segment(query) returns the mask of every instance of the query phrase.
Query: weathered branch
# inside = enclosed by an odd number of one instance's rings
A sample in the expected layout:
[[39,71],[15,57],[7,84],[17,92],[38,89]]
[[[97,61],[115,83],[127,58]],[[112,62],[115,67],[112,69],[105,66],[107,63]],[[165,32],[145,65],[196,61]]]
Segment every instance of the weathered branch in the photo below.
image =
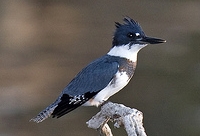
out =
[[142,112],[141,112],[136,109],[132,109],[128,107],[123,106],[125,105],[109,102],[108,102],[101,107],[101,111],[99,112],[94,116],[87,122],[89,128],[91,128],[96,129],[100,131],[100,136],[113,136],[112,132],[107,123],[109,121],[115,122],[114,123],[114,125],[117,129],[118,128],[123,125],[126,131],[128,136],[147,136],[144,129],[142,121],[143,120],[143,116]]

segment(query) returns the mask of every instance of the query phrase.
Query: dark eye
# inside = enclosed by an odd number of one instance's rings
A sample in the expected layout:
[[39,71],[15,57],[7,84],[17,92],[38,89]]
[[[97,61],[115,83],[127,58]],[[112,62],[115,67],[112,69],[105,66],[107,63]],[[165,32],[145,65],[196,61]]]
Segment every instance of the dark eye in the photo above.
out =
[[133,33],[129,33],[128,32],[127,37],[132,38],[137,36]]
[[129,33],[128,32],[127,37],[132,38],[141,38],[140,34],[138,33]]

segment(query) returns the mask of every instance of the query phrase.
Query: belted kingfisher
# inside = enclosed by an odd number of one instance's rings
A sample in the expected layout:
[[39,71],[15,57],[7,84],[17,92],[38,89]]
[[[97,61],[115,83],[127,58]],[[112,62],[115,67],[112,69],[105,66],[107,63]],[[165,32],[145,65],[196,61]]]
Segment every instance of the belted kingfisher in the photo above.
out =
[[85,106],[98,106],[104,103],[108,98],[116,93],[126,86],[132,77],[134,73],[136,67],[137,59],[137,55],[138,51],[149,44],[157,44],[166,42],[165,40],[151,37],[147,37],[143,31],[139,23],[128,17],[123,18],[124,23],[122,24],[115,22],[116,30],[113,38],[112,47],[109,52],[105,55],[95,60],[88,65],[79,72],[74,78],[64,89],[55,102],[50,105],[45,109],[39,113],[36,117],[30,120],[38,123],[41,122],[50,116],[58,118],[64,115],[82,105]]

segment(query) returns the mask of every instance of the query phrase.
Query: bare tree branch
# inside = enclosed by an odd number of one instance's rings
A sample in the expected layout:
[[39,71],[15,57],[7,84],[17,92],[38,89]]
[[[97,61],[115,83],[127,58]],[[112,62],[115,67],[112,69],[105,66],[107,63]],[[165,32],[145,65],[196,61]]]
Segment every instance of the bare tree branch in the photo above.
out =
[[142,119],[143,121],[143,116],[142,112],[141,112],[136,109],[132,108],[132,109],[121,104],[114,103],[110,102],[108,102],[101,107],[101,111],[99,112],[94,116],[87,122],[89,128],[91,128],[99,130],[100,134],[100,136],[113,136],[112,132],[107,123],[109,121],[113,121],[116,128],[118,128],[123,125],[126,131],[128,136],[147,136],[144,129]]

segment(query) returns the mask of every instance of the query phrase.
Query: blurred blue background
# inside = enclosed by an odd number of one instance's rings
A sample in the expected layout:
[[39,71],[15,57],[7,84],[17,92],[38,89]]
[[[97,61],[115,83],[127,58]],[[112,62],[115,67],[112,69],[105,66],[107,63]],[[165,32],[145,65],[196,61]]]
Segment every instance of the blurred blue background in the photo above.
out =
[[[67,135],[81,135],[85,136],[98,134],[95,130],[89,129],[85,123],[88,120],[99,111],[99,108],[91,107],[81,107],[74,111],[59,119],[49,119],[39,124],[28,121],[55,100],[62,90],[81,69],[91,61],[107,53],[111,47],[112,37],[115,28],[114,21],[122,22],[123,17],[127,15],[138,21],[148,36],[159,37],[167,40],[167,43],[156,45],[150,45],[139,52],[138,59],[138,65],[134,77],[128,85],[121,91],[109,99],[110,101],[124,104],[127,106],[136,108],[144,113],[144,125],[147,135],[152,136],[200,136],[200,18],[200,1],[196,0],[146,0],[134,1],[130,0],[124,1],[108,1],[104,0],[98,1],[84,0],[80,1],[66,0],[60,0],[56,1],[50,0],[8,0],[6,1],[0,1],[0,107],[0,136],[32,136],[39,135],[44,136]],[[112,122],[110,125],[115,136],[120,135],[127,135],[123,129],[114,129]]]

